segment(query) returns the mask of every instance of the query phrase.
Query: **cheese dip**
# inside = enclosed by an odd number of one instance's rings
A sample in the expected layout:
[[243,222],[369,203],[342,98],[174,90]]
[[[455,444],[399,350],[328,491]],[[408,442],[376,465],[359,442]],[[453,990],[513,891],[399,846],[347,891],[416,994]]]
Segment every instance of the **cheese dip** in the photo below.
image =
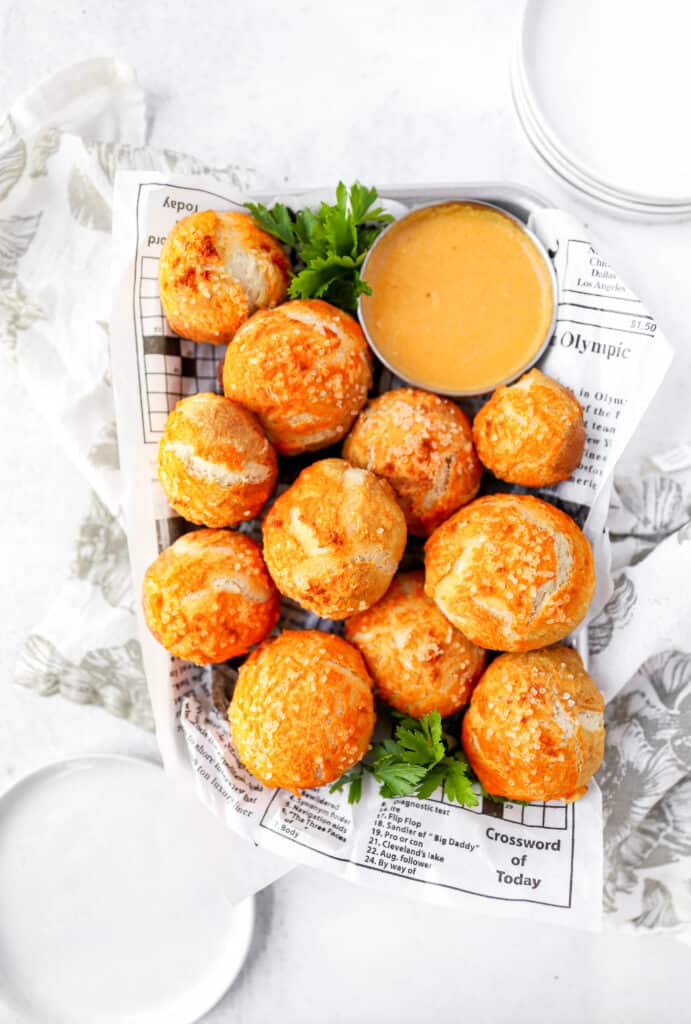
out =
[[360,298],[360,317],[372,346],[386,364],[407,381],[428,389],[453,394],[475,394],[489,391],[525,371],[537,357],[551,332],[555,301],[552,271],[545,256],[524,226],[496,208],[476,202],[448,202],[413,211],[386,230],[375,243],[363,267],[363,275],[372,289],[372,295]]

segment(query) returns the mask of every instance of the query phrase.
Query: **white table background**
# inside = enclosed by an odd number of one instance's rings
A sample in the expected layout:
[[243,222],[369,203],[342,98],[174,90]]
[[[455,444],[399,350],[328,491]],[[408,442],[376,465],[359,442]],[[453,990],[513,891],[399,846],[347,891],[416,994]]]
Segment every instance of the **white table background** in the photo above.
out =
[[[678,362],[633,447],[644,452],[679,443],[663,410],[681,399],[691,370],[689,260],[690,224],[634,224],[589,207],[546,173],[524,138],[512,109],[507,71],[519,6],[511,0],[430,0],[425,4],[369,0],[207,0],[201,5],[182,0],[98,0],[0,0],[0,94],[3,106],[56,67],[95,55],[116,55],[133,64],[152,99],[152,143],[191,152],[213,163],[239,162],[256,167],[265,185],[312,186],[360,177],[366,183],[454,182],[510,179],[539,190],[590,223],[603,251],[651,307],[679,351]],[[464,915],[386,898],[298,868],[259,897],[259,922],[249,960],[233,989],[205,1021],[261,1024],[278,1013],[285,1024],[419,1021],[441,1013],[478,1022],[629,1022],[688,1020],[689,949],[669,937],[610,934],[595,936]],[[95,709],[35,696],[12,685],[17,646],[46,609],[72,555],[61,513],[80,481],[25,398],[12,372],[0,367],[0,475],[4,528],[0,534],[0,789],[27,770],[63,756],[105,750],[155,755],[154,738]]]

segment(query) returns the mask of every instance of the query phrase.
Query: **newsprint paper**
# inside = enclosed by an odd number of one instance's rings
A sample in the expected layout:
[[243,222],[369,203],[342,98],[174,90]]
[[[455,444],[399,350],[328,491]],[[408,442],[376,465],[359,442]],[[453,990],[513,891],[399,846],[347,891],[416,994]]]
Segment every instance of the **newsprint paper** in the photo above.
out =
[[[326,870],[358,883],[426,901],[504,916],[521,916],[596,930],[602,914],[602,822],[600,794],[595,783],[577,804],[537,803],[525,806],[482,800],[472,809],[448,801],[442,789],[429,798],[381,799],[371,777],[365,777],[362,802],[350,807],[345,793],[329,794],[328,787],[307,791],[299,798],[286,791],[266,789],[246,771],[235,753],[225,712],[235,673],[232,665],[203,669],[170,657],[149,635],[142,621],[144,661],[166,771],[181,785],[192,785],[201,800],[237,834],[268,851]],[[136,593],[140,590],[143,574],[160,551],[192,527],[170,509],[156,477],[157,445],[169,412],[184,395],[217,390],[224,348],[188,341],[173,332],[162,313],[158,289],[158,259],[167,233],[179,218],[201,209],[241,209],[243,198],[212,178],[166,176],[129,171],[118,176],[115,200],[115,302],[111,328],[112,361],[122,468],[126,483],[125,515]],[[554,336],[539,366],[574,391],[585,409],[587,440],[583,463],[571,479],[541,495],[569,512],[585,529],[594,547],[599,578],[593,613],[603,605],[611,589],[605,522],[612,470],[662,380],[672,354],[653,319],[592,246],[583,227],[558,209],[535,209],[528,224],[552,257],[558,283],[558,316]],[[284,601],[280,625],[339,630],[339,623],[325,622]],[[282,459],[280,488],[296,476],[296,460]],[[380,367],[376,386],[381,391],[399,383]],[[304,207],[318,196],[277,197]],[[405,565],[419,563],[421,548],[412,544]],[[386,204],[396,216],[406,211],[406,204],[393,199]],[[260,539],[258,521],[240,527]],[[573,640],[587,658],[582,628]]]

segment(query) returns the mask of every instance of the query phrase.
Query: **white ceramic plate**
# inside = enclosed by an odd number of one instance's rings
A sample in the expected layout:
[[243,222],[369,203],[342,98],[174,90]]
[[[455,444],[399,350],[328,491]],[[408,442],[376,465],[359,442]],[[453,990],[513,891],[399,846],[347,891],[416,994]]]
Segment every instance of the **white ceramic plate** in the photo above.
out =
[[4,999],[13,1022],[44,1024],[192,1024],[219,999],[240,970],[248,949],[254,922],[253,899],[231,906],[219,883],[228,867],[228,853],[219,842],[209,842],[209,812],[192,800],[181,799],[158,766],[144,760],[117,756],[94,756],[51,765],[18,782],[0,798],[0,1012]]
[[601,205],[654,218],[665,217],[677,218],[691,214],[691,202],[676,202],[662,201],[636,196],[621,189],[613,188],[584,173],[567,160],[546,134],[529,102],[523,67],[519,59],[514,59],[511,70],[512,90],[516,112],[528,139],[538,154],[557,175]]
[[[627,0],[581,0],[577,3],[545,3],[540,0],[528,0],[525,7],[513,89],[523,94],[523,110],[518,109],[532,141],[555,169],[583,189],[617,205],[686,206],[691,202],[691,137],[685,127],[687,99],[691,82],[691,65],[686,54],[689,22],[684,5],[664,0],[634,2]],[[533,125],[526,124],[526,108],[530,109]]]

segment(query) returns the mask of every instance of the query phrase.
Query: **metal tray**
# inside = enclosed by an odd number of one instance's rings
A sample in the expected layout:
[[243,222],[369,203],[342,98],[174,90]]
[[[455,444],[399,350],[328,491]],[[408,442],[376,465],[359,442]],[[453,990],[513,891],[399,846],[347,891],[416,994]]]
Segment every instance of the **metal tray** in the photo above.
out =
[[[400,202],[410,207],[448,200],[474,200],[488,202],[501,208],[527,224],[532,213],[553,205],[539,194],[516,183],[489,181],[463,184],[454,183],[434,185],[419,184],[413,185],[378,185],[377,190],[381,198]],[[298,200],[303,201],[327,193],[333,193],[333,188],[315,188],[291,190],[283,194],[284,201]],[[269,204],[275,201],[280,194],[278,190],[274,192],[252,193],[252,199]]]
[[533,213],[550,205],[544,197],[518,184],[510,182],[473,182],[466,184],[393,186],[377,187],[380,197],[399,201],[412,206],[447,200],[476,200],[491,203],[504,209],[526,224]]

